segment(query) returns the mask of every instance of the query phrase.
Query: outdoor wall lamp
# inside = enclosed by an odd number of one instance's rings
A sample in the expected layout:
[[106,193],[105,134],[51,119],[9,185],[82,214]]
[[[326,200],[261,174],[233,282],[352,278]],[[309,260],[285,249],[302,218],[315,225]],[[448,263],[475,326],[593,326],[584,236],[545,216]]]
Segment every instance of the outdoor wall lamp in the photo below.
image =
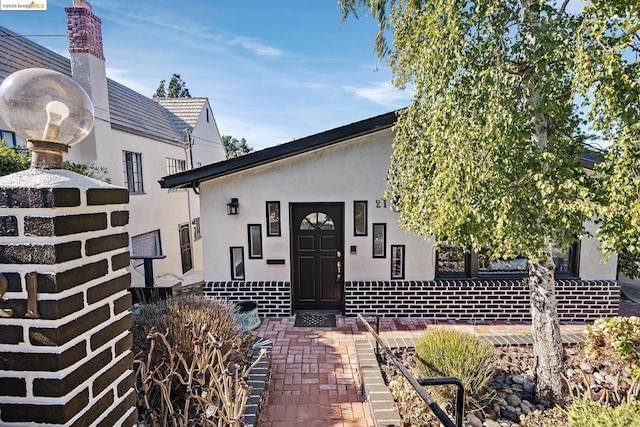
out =
[[37,68],[29,68],[12,73],[0,85],[0,114],[10,129],[27,141],[27,148],[32,152],[31,167],[50,169],[58,169],[62,167],[62,155],[68,151],[68,147],[84,139],[92,129],[94,124],[94,108],[91,100],[85,91],[70,77],[52,70]]
[[232,198],[230,203],[227,204],[227,211],[228,215],[235,215],[239,214],[239,207],[238,198]]

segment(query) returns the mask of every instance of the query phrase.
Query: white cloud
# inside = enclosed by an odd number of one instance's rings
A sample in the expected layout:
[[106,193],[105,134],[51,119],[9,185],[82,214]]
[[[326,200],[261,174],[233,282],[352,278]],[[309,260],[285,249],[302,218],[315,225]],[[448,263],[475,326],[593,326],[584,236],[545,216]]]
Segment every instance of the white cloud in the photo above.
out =
[[106,67],[106,73],[109,78],[145,96],[150,97],[155,93],[156,88],[151,88],[127,77],[128,70]]
[[342,86],[345,91],[355,94],[357,96],[381,105],[393,107],[402,106],[406,105],[411,100],[411,90],[400,90],[396,88],[389,82],[384,82],[368,87]]
[[257,55],[262,56],[281,56],[285,53],[279,49],[265,44],[258,40],[254,38],[241,36],[238,36],[232,39],[228,42],[232,45],[238,45],[252,52]]

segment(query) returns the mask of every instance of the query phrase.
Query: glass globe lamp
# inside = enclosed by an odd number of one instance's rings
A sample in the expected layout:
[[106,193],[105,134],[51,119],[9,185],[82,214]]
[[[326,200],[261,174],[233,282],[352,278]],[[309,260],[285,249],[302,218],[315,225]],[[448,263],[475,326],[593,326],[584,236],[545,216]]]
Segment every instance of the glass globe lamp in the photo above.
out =
[[31,68],[18,71],[8,76],[0,85],[0,115],[11,130],[25,139],[32,154],[32,167],[43,168],[62,168],[62,155],[68,151],[68,147],[84,139],[92,129],[94,124],[94,109],[91,100],[85,91],[70,77],[52,70],[36,68]]

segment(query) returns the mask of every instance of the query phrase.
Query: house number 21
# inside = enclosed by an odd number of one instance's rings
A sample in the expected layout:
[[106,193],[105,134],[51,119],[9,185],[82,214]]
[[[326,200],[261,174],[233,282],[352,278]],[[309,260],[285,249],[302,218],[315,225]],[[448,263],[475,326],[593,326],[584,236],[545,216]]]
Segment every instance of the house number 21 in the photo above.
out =
[[385,199],[383,200],[376,200],[376,208],[387,208],[387,200]]
[[[29,273],[26,275],[27,283],[27,309],[25,317],[30,318],[39,318],[40,316],[38,312],[37,287],[37,273]],[[4,295],[8,289],[8,281],[4,275],[0,274],[0,301],[2,301]],[[0,309],[0,318],[8,318],[12,317],[14,313],[14,309]]]

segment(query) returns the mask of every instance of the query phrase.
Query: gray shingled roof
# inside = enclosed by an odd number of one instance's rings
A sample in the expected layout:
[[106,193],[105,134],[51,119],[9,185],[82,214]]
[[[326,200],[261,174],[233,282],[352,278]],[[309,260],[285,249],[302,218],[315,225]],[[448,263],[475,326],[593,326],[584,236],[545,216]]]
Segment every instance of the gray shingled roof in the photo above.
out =
[[[194,113],[190,112],[198,105],[203,106],[207,98],[191,98],[200,101],[186,104],[190,104],[189,113],[183,117],[181,111],[171,112],[169,103],[165,106],[110,79],[107,79],[108,94],[112,128],[168,142],[184,143],[184,129],[193,127],[189,120]],[[4,27],[0,26],[0,83],[10,74],[21,69],[38,67],[51,69],[62,73],[71,76],[70,60],[46,48],[11,31]]]
[[197,97],[195,98],[154,98],[154,100],[167,109],[171,113],[170,118],[177,129],[183,129],[187,127],[191,130],[196,124],[204,107],[209,99],[201,97]]

